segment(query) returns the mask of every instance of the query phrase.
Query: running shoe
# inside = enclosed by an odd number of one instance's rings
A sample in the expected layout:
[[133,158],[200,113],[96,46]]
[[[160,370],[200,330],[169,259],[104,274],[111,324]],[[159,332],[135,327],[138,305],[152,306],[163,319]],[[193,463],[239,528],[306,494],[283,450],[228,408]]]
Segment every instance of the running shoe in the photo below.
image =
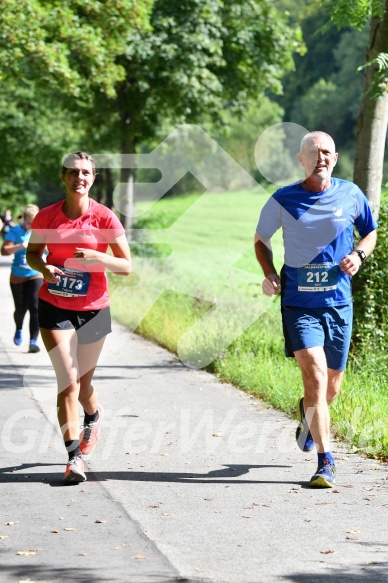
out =
[[314,448],[314,441],[312,436],[305,416],[303,403],[304,401],[303,397],[299,399],[297,412],[300,423],[296,430],[296,438],[297,444],[300,449],[305,452],[311,452]]
[[30,340],[29,349],[28,353],[36,353],[40,352],[40,348],[38,345],[36,340],[32,339]]
[[97,421],[88,424],[84,426],[79,438],[80,442],[80,449],[82,454],[86,455],[91,453],[94,449],[98,443],[100,435],[100,430],[101,424],[103,417],[103,410],[101,405],[98,405],[97,409],[99,414]]
[[14,343],[16,346],[20,346],[21,345],[23,340],[22,335],[22,329],[18,330],[18,328],[16,331],[13,339]]
[[66,470],[64,476],[64,483],[77,483],[82,482],[87,480],[84,469],[84,464],[82,459],[79,455],[70,460],[66,466]]
[[335,484],[335,480],[336,468],[334,462],[330,462],[328,458],[324,458],[321,464],[317,466],[317,471],[312,477],[309,483],[309,487],[326,488],[331,488]]

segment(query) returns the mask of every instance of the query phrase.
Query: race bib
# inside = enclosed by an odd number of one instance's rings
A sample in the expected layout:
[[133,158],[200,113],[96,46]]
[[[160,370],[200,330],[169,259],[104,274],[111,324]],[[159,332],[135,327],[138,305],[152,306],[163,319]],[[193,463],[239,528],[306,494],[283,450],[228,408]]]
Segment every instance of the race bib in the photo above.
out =
[[305,292],[325,292],[336,289],[338,281],[339,266],[329,262],[327,263],[319,263],[306,265],[298,269],[298,291]]
[[91,277],[90,273],[67,268],[61,266],[57,266],[64,272],[64,275],[60,275],[60,280],[56,283],[48,283],[48,291],[54,295],[58,295],[66,297],[79,297],[87,295]]

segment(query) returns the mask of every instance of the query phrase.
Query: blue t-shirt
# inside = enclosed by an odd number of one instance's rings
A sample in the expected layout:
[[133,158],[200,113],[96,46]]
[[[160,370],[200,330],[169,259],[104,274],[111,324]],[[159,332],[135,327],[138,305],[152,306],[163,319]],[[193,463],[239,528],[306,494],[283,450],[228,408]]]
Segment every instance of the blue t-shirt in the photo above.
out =
[[340,270],[339,264],[354,248],[354,225],[360,236],[364,237],[378,227],[372,215],[368,201],[360,189],[351,182],[332,177],[330,187],[324,192],[311,192],[303,188],[300,182],[278,189],[263,207],[256,230],[261,239],[269,240],[278,229],[282,228],[285,254],[283,271],[282,302],[284,306],[317,307],[344,305],[351,303],[351,277]]
[[[39,275],[39,272],[30,268],[26,261],[26,248],[22,248],[15,252],[11,270],[12,274],[18,277],[23,277],[27,278]],[[5,241],[11,241],[17,245],[29,240],[32,231],[25,231],[21,223],[17,225],[11,228],[5,237]]]

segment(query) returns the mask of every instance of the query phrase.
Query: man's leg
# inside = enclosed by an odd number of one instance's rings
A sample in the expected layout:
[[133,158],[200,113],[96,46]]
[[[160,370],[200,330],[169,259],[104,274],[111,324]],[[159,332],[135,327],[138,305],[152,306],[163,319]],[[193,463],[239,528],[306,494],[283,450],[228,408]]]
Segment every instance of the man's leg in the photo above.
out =
[[344,375],[344,370],[335,370],[328,367],[328,375],[327,398],[327,402],[329,406],[338,396],[341,389],[343,379]]
[[[330,416],[328,406],[328,394],[329,372],[323,347],[314,347],[295,351],[295,357],[301,370],[304,387],[304,410],[309,422],[310,430],[319,453],[327,452],[330,448]],[[337,382],[331,385],[331,395],[334,387],[337,387]]]
[[318,453],[318,466],[316,472],[310,480],[309,485],[313,487],[332,487],[335,483],[336,470],[333,456],[330,451],[330,424],[329,403],[338,395],[342,381],[343,373],[332,369],[328,369],[325,352],[321,346],[296,351],[295,355],[302,372],[304,388],[304,410]]

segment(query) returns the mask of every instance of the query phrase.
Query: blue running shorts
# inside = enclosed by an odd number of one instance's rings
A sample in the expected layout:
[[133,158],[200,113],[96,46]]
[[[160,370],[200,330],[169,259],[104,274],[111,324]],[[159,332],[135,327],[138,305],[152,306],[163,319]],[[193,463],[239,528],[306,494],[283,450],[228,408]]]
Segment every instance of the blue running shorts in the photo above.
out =
[[352,329],[353,306],[351,304],[342,306],[318,308],[309,308],[282,306],[282,317],[286,348],[286,356],[294,356],[293,352],[304,348],[323,347],[329,368],[340,371],[344,370],[346,366],[350,344]]

